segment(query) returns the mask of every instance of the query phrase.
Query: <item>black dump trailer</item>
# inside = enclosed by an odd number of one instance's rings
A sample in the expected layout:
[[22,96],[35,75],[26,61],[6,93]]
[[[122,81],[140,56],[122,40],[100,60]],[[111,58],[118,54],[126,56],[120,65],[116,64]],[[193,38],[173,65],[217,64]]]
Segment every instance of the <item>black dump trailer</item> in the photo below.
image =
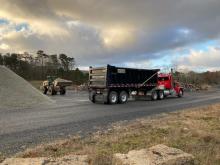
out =
[[149,94],[147,95],[152,95],[152,91],[157,87],[158,73],[159,69],[148,70],[146,69],[139,69],[127,68],[117,67],[109,65],[105,66],[107,67],[102,67],[96,68],[90,67],[89,74],[89,99],[94,103],[98,100],[103,100],[104,103],[114,104],[119,103],[126,103],[130,95],[134,93],[141,93],[146,96],[148,92]]

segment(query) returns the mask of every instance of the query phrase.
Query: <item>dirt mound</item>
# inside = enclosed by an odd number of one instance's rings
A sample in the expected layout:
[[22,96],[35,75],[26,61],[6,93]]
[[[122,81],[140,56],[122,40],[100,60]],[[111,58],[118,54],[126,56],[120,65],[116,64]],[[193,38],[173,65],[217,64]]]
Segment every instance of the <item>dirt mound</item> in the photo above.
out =
[[15,109],[24,108],[33,107],[35,106],[48,104],[52,104],[53,102],[50,98],[44,95],[25,80],[19,76],[9,69],[3,66],[0,66],[0,109],[8,109],[17,108]]

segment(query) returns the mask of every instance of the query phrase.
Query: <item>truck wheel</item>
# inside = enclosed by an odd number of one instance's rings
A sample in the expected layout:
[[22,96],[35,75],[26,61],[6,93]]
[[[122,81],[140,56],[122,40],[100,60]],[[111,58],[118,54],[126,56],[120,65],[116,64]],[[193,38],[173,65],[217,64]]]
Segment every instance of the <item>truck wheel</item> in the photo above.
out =
[[90,102],[91,101],[93,103],[97,102],[96,101],[95,96],[96,95],[91,96]]
[[179,98],[183,96],[183,90],[180,90],[178,94],[178,96]]
[[94,103],[96,102],[95,97],[95,92],[94,91],[90,91],[89,94],[89,100]]
[[159,91],[158,94],[158,96],[159,100],[163,100],[164,98],[164,92],[163,91]]
[[92,101],[94,103],[96,103],[95,94],[94,96],[93,94],[91,102]]
[[152,101],[154,101],[158,99],[158,95],[156,91],[153,91],[151,97]]
[[128,93],[125,91],[121,91],[119,95],[119,103],[121,103],[122,104],[127,102],[128,98]]
[[112,104],[117,104],[118,102],[118,93],[116,91],[112,91],[109,93],[108,100],[109,98],[109,103]]

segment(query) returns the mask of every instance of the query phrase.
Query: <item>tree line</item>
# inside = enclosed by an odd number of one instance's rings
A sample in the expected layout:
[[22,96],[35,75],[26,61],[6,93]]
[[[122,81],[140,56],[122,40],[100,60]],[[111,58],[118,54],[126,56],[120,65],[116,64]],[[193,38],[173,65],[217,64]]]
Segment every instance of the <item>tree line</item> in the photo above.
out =
[[[88,82],[88,73],[81,71],[76,67],[76,63],[74,58],[70,57],[65,54],[58,54],[60,55],[54,54],[50,55],[46,53],[42,50],[38,50],[33,56],[27,52],[21,54],[17,53],[12,53],[0,54],[0,65],[5,65],[19,75],[27,80],[45,80],[48,75],[60,77],[65,79],[72,80],[76,84],[82,84]],[[176,80],[183,83],[188,84],[199,85],[204,84],[208,84],[212,85],[220,83],[220,71],[210,72],[210,71],[199,73],[191,71],[186,73],[175,71],[174,75]]]
[[65,54],[58,54],[60,55],[54,54],[50,55],[46,53],[42,50],[38,50],[35,55],[30,54],[27,52],[21,54],[17,53],[11,53],[1,54],[0,52],[0,65],[4,65],[11,69],[12,70],[20,76],[27,80],[45,80],[49,75],[54,76],[60,77],[66,79],[71,80],[76,84],[82,84],[87,82],[88,78],[88,73],[81,71],[77,68],[75,68],[76,63],[74,58],[70,57]]
[[216,85],[220,83],[220,71],[213,71],[215,72],[208,71],[200,73],[199,73],[192,71],[185,73],[177,72],[177,70],[174,74],[175,78],[180,82],[187,84],[191,84],[199,86],[203,84]]

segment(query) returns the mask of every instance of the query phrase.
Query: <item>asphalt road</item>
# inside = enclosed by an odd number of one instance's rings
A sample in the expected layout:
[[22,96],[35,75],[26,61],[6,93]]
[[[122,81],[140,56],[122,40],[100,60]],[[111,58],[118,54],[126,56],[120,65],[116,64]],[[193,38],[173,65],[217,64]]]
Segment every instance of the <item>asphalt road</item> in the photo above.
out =
[[43,142],[50,142],[53,140],[67,137],[71,135],[78,134],[86,135],[97,130],[97,129],[102,128],[114,122],[126,120],[131,120],[142,117],[165,112],[170,112],[187,108],[196,107],[220,102],[220,90],[213,90],[215,91],[190,93],[185,93],[184,98],[170,98],[160,101],[152,101],[148,100],[136,101],[130,100],[127,104],[119,105],[114,105],[94,104],[89,102],[87,92],[78,92],[68,91],[67,96],[55,96],[51,98],[57,101],[55,105],[48,107],[39,107],[31,109],[3,110],[0,109],[0,152],[9,155],[16,153],[25,149],[26,148],[34,146]]

